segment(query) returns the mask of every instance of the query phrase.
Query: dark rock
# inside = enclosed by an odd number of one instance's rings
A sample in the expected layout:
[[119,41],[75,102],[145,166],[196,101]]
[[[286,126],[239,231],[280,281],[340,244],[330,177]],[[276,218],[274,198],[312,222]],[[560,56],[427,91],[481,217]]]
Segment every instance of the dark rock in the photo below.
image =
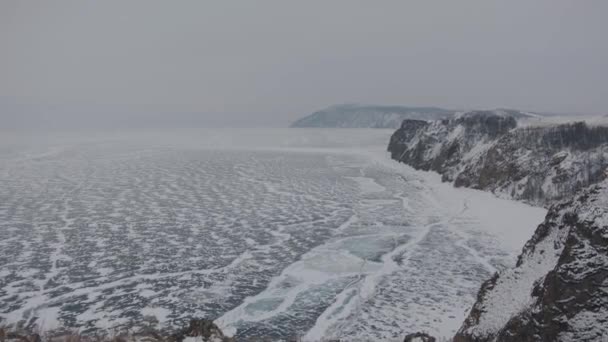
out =
[[[537,229],[533,237],[526,244],[515,268],[503,272],[483,284],[473,308],[455,337],[455,342],[509,341],[608,341],[608,180],[584,191],[574,199],[552,206],[544,221]],[[512,306],[513,301],[520,304]],[[513,293],[513,288],[520,293]]]
[[416,333],[409,334],[405,337],[404,342],[436,342],[436,338],[433,337],[425,333],[420,332]]
[[550,208],[544,222],[539,225],[531,239],[525,244],[514,268],[505,270],[483,283],[470,313],[454,338],[455,342],[516,341],[608,341],[608,179],[608,127],[591,127],[582,122],[559,125],[517,128],[517,120],[521,117],[513,112],[473,111],[449,120],[430,122],[406,120],[391,138],[388,148],[393,158],[419,169],[440,172],[443,181],[453,181],[455,186],[463,186],[490,191]]
[[608,127],[591,127],[582,122],[549,126],[517,128],[517,119],[525,114],[517,112],[473,111],[452,119],[430,122],[415,120],[404,120],[401,127],[391,137],[388,148],[392,158],[422,170],[431,170],[440,173],[443,181],[453,181],[456,187],[468,187],[490,191],[538,205],[548,206],[570,196],[578,191],[604,179],[608,165]]
[[213,321],[204,319],[192,319],[190,322],[188,327],[172,335],[170,340],[178,342],[182,342],[186,337],[201,337],[203,341],[212,341],[233,342],[233,339],[225,336],[221,330]]

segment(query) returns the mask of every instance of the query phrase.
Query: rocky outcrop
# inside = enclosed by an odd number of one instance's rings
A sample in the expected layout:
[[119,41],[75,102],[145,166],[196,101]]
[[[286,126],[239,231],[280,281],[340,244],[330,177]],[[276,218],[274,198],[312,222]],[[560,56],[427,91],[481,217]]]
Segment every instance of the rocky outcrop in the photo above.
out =
[[213,321],[204,319],[192,319],[187,327],[176,332],[171,333],[150,328],[135,332],[128,331],[124,332],[98,332],[93,336],[81,334],[77,332],[63,330],[42,332],[42,335],[37,332],[27,331],[17,331],[4,327],[0,327],[0,342],[67,342],[84,341],[107,342],[213,342],[235,342],[233,338],[225,336],[221,330]]
[[366,105],[345,104],[332,106],[314,113],[298,120],[291,125],[291,127],[316,127],[339,128],[398,128],[401,123],[404,119],[435,120],[447,118],[453,115],[454,111],[433,107],[382,106]]
[[560,203],[551,207],[544,222],[538,226],[534,235],[525,245],[515,268],[497,274],[482,285],[476,302],[469,315],[455,337],[455,342],[511,341],[608,341],[608,179],[584,191],[572,200]]
[[453,180],[466,161],[473,158],[476,147],[493,142],[499,137],[517,126],[517,121],[511,116],[499,115],[491,111],[473,111],[448,120],[425,122],[418,120],[404,120],[400,128],[391,137],[388,149],[391,154],[392,158],[410,165],[418,169],[436,171],[443,175],[444,180]]
[[204,319],[192,319],[190,322],[188,327],[171,336],[168,341],[182,342],[186,340],[200,342],[233,342],[233,339],[224,335],[222,331],[213,321]]
[[525,245],[515,267],[496,274],[482,285],[475,304],[453,340],[457,342],[513,341],[608,341],[608,179],[608,126],[597,125],[591,126],[583,122],[547,125],[521,125],[523,116],[512,112],[474,111],[446,120],[430,122],[406,119],[391,138],[388,149],[393,159],[406,163],[418,169],[435,171],[441,174],[444,181],[451,181],[456,185],[491,191],[499,195],[525,201],[550,208],[545,220],[536,230],[534,235]]
[[410,165],[418,169],[435,171],[441,173],[443,181],[453,181],[455,185],[491,191],[502,196],[526,201],[533,204],[547,206],[568,197],[580,190],[603,179],[608,165],[608,126],[589,126],[583,122],[531,127],[518,127],[518,121],[525,119],[525,113],[512,111],[473,111],[445,120],[430,122],[415,120],[405,120],[391,138],[388,149],[391,153],[392,158]]
[[406,335],[404,342],[436,342],[436,338],[435,338],[431,336],[426,333],[418,332],[419,333],[414,333]]

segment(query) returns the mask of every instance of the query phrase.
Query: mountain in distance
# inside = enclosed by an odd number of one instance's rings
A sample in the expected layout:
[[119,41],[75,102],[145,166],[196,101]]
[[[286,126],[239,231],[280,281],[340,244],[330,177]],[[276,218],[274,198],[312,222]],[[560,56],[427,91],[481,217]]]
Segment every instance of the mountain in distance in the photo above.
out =
[[450,117],[456,113],[456,111],[435,107],[415,107],[397,106],[375,105],[342,104],[340,105],[334,105],[313,113],[294,122],[290,127],[302,128],[306,127],[327,128],[398,128],[404,119],[431,120],[438,120]]

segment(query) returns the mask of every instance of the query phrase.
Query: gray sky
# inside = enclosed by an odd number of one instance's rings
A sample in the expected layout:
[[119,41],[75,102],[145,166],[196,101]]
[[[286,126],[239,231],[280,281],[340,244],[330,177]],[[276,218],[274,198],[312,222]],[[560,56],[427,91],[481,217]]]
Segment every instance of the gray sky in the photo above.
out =
[[97,121],[121,117],[148,118],[170,121],[169,113],[182,113],[216,123],[265,123],[275,121],[283,125],[298,117],[331,104],[348,102],[378,104],[431,105],[458,109],[508,107],[539,111],[608,113],[608,0],[423,1],[112,1],[43,1],[1,0],[0,5],[0,117],[5,125],[28,112],[45,112],[47,116]]

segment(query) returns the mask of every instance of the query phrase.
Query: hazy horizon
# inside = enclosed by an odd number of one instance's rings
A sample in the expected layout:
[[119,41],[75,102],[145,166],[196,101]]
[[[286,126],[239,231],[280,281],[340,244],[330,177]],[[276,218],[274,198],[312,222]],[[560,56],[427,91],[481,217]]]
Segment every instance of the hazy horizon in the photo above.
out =
[[608,339],[608,87],[607,0],[311,1],[89,0],[0,0],[0,342],[108,342],[305,341],[514,340],[531,335],[543,340],[580,341]]
[[604,41],[608,26],[604,18],[608,5],[605,1],[574,2],[563,0],[493,2],[474,0],[440,4],[419,1],[374,3],[355,1],[288,3],[270,0],[243,4],[187,2],[137,1],[82,2],[78,1],[30,2],[10,0],[0,3],[0,75],[0,125],[6,129],[27,127],[48,128],[171,126],[285,126],[302,116],[331,105],[345,103],[442,107],[450,109],[514,108],[528,111],[579,114],[608,114],[608,100],[604,84],[608,71],[608,47]]

